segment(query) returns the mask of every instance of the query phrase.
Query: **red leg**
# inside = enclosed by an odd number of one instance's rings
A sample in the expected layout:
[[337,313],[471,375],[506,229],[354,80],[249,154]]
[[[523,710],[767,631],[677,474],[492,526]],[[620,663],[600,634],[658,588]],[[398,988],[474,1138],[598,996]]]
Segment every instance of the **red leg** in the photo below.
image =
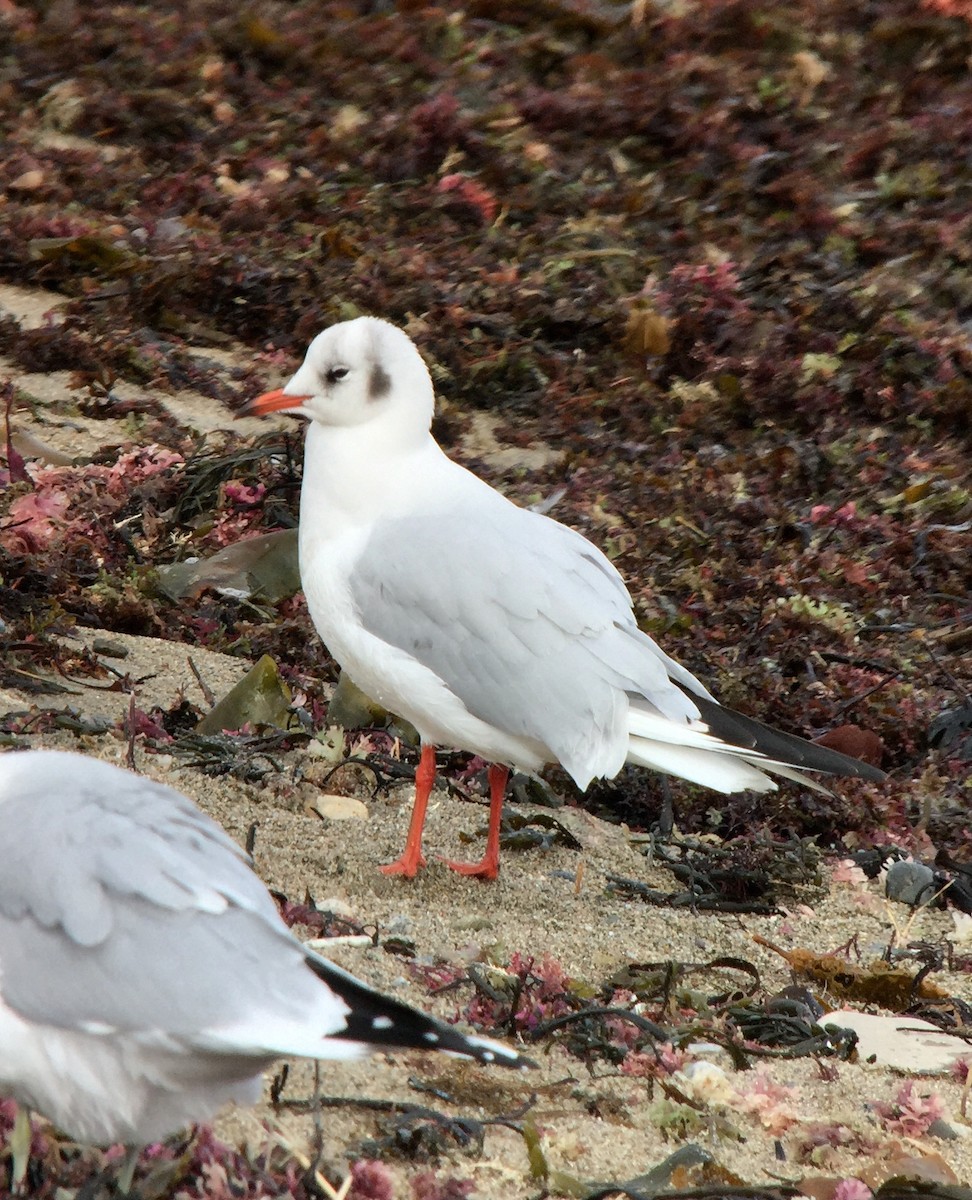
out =
[[379,868],[386,875],[402,875],[408,878],[414,878],[420,868],[425,866],[426,861],[421,851],[421,842],[429,798],[434,784],[436,772],[435,759],[435,746],[424,744],[421,750],[420,762],[415,774],[416,788],[411,819],[405,847],[401,856],[392,862]]
[[451,869],[463,875],[492,880],[497,878],[499,872],[500,832],[501,817],[509,771],[507,767],[493,764],[489,769],[490,799],[490,813],[485,854],[479,863],[465,863],[443,860]]

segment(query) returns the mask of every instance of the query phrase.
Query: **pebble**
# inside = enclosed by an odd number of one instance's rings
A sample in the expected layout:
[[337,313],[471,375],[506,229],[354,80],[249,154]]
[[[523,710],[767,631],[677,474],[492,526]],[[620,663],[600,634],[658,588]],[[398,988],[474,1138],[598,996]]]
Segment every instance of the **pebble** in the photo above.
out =
[[349,820],[367,820],[369,816],[368,809],[365,803],[356,798],[334,794],[326,794],[316,798],[312,806],[319,815],[326,820],[338,821]]
[[939,889],[936,883],[935,874],[928,866],[912,861],[896,861],[887,868],[885,879],[885,892],[889,899],[915,907],[928,904],[934,897]]

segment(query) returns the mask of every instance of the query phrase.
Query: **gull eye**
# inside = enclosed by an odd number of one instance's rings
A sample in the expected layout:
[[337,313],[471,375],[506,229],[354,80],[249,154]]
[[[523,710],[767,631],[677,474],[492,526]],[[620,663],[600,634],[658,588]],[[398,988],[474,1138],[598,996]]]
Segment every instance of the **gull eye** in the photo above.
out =
[[342,366],[336,366],[327,370],[325,378],[329,384],[334,384],[346,378],[349,373],[349,368]]

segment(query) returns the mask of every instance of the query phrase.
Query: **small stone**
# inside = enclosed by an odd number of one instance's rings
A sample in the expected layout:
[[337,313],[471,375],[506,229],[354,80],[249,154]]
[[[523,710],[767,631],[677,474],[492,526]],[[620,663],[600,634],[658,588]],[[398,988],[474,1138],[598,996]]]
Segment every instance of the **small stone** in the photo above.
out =
[[703,1059],[689,1063],[680,1072],[676,1072],[672,1079],[682,1082],[685,1090],[690,1097],[706,1105],[723,1105],[731,1103],[734,1097],[733,1087],[725,1070],[713,1063]]
[[946,1073],[966,1050],[965,1046],[929,1022],[906,1016],[862,1013],[856,1010],[834,1010],[819,1020],[822,1027],[852,1028],[858,1035],[857,1051],[862,1063],[874,1062],[878,1066],[910,1075],[927,1075]]
[[125,659],[129,653],[129,649],[122,643],[108,639],[100,638],[95,638],[92,644],[92,648],[93,652],[104,657],[119,659]]
[[932,1136],[945,1140],[957,1140],[959,1136],[954,1127],[941,1117],[931,1122],[928,1128],[927,1133]]
[[319,796],[312,806],[318,814],[326,820],[367,820],[369,816],[367,807],[362,801],[352,797],[332,794]]
[[322,899],[315,898],[314,904],[318,911],[349,919],[355,917],[355,909],[344,899],[337,896],[330,896]]
[[923,864],[911,861],[896,861],[888,867],[885,878],[885,892],[889,899],[916,907],[930,903],[938,891],[934,872]]

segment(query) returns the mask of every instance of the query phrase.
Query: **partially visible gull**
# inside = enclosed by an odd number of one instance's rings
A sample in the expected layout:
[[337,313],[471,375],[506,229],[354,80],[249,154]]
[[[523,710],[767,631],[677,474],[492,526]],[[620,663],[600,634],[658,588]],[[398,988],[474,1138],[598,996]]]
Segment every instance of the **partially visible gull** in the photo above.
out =
[[519,1067],[529,1062],[499,1043],[468,1035],[369,987],[302,945],[283,924],[273,900],[236,843],[185,796],[165,786],[88,757],[55,751],[0,753],[0,1091],[47,1117],[81,1143],[143,1145],[212,1115],[226,1102],[255,1103],[261,1095],[262,1074],[280,1055],[342,1060],[385,1046],[442,1050],[490,1064]]

